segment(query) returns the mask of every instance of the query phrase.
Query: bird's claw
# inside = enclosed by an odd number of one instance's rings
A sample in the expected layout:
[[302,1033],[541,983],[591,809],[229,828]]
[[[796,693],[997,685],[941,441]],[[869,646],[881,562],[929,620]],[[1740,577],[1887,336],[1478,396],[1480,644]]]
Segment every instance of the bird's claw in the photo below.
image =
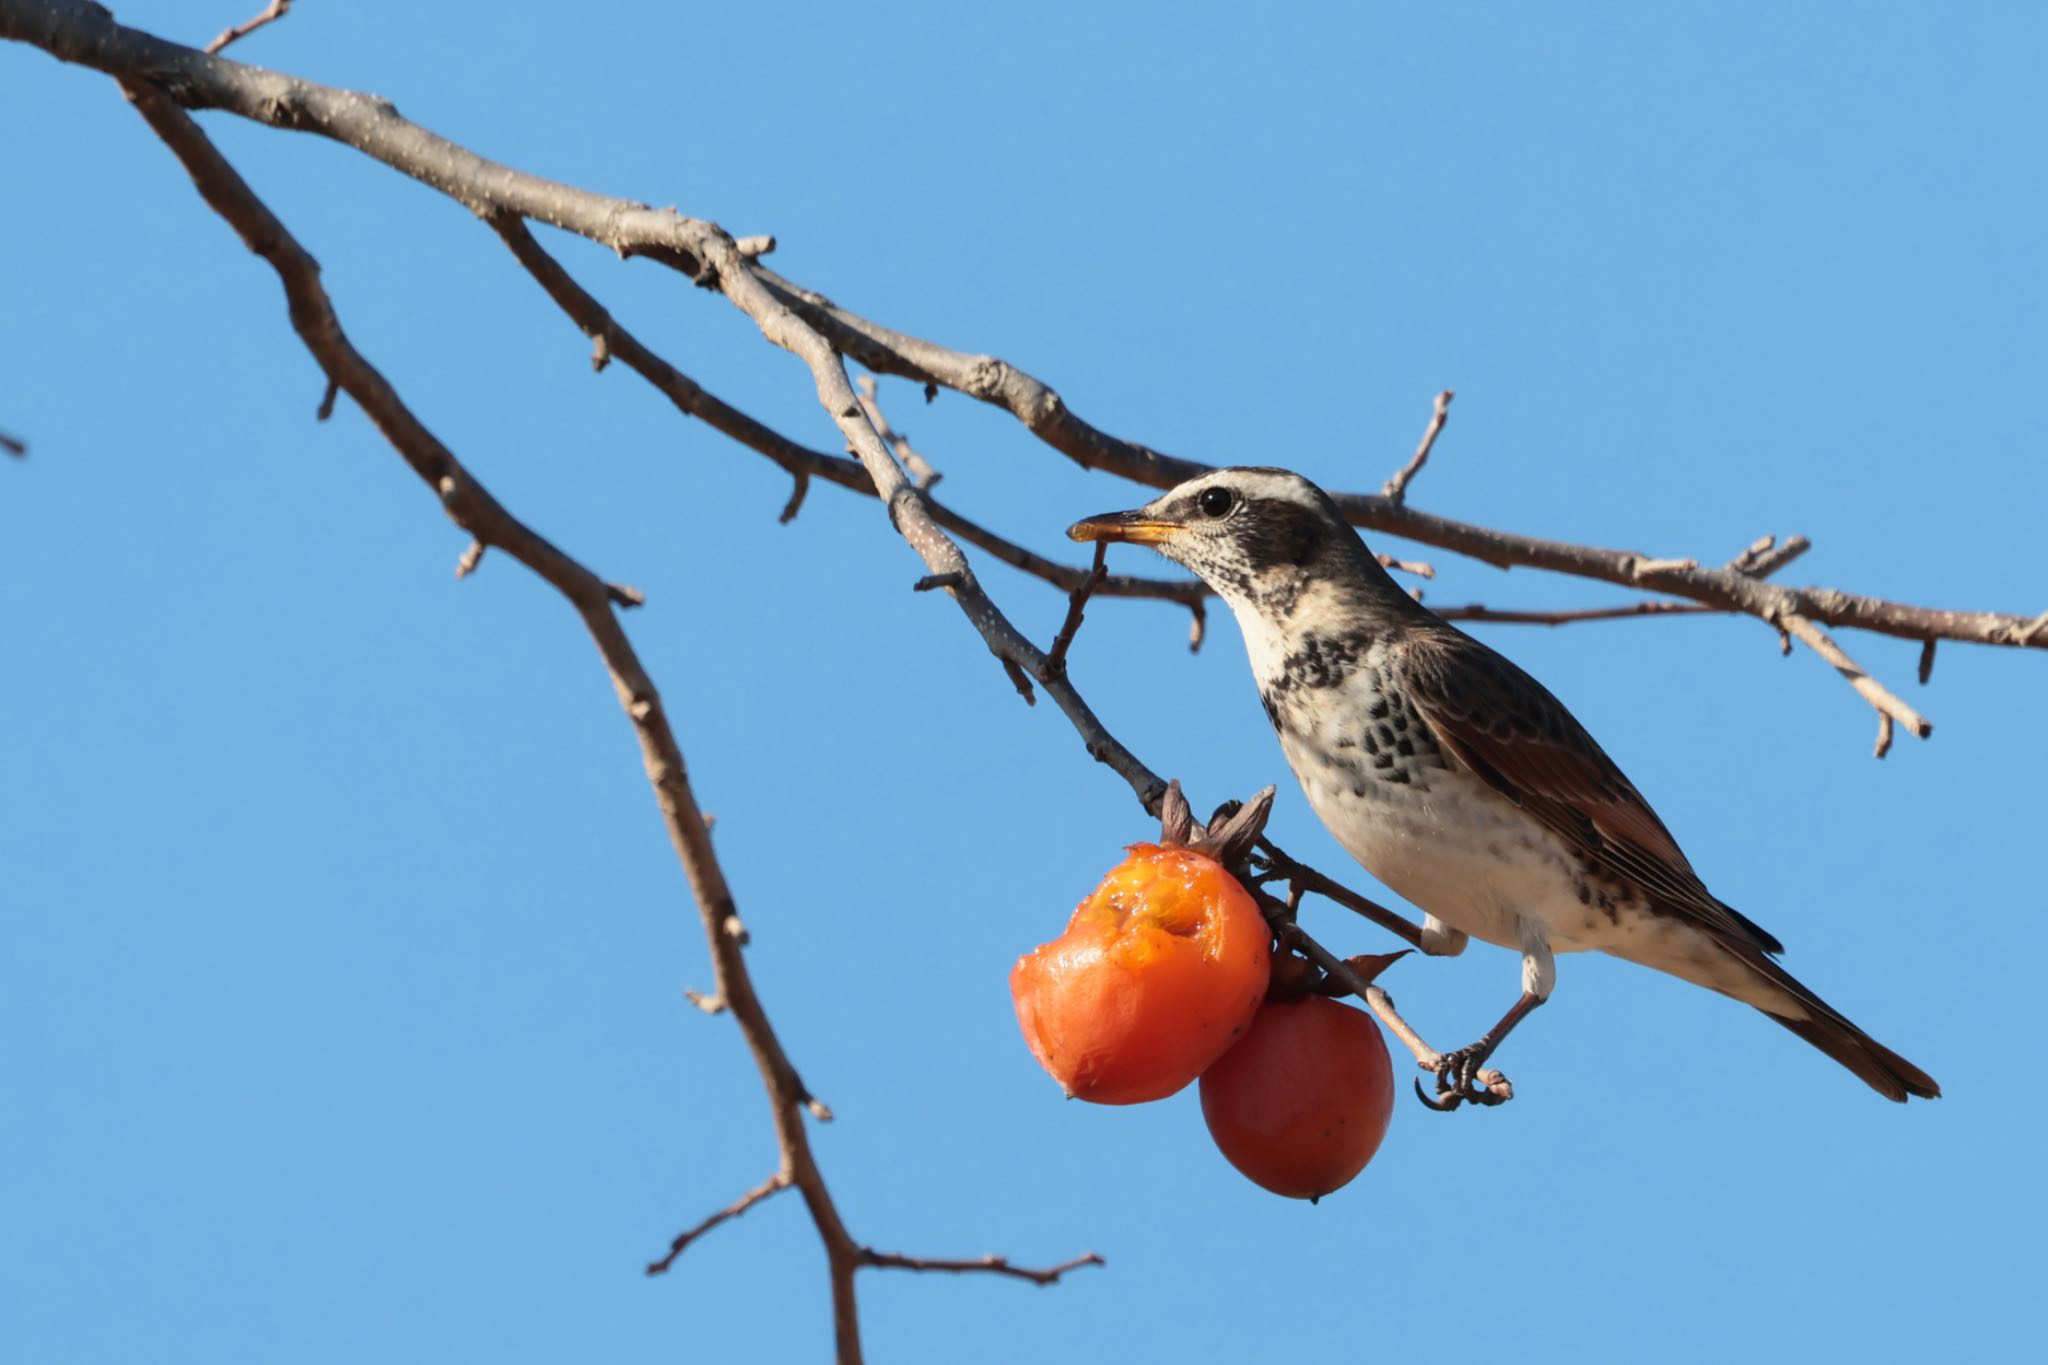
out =
[[1489,1107],[1499,1105],[1513,1098],[1513,1085],[1498,1069],[1482,1068],[1489,1052],[1472,1046],[1455,1052],[1438,1055],[1434,1065],[1422,1064],[1425,1070],[1433,1071],[1436,1078],[1436,1093],[1433,1098],[1424,1092],[1419,1081],[1415,1082],[1416,1094],[1426,1107],[1439,1112],[1450,1112],[1467,1102]]

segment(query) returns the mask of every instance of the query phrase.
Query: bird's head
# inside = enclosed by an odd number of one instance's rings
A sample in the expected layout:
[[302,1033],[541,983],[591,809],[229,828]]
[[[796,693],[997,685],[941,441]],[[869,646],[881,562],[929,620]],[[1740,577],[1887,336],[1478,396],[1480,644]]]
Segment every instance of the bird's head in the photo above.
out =
[[1217,470],[1186,481],[1141,508],[1086,518],[1067,529],[1076,541],[1122,541],[1147,545],[1196,573],[1243,618],[1248,611],[1277,622],[1287,620],[1306,599],[1388,593],[1406,600],[1325,492],[1298,474],[1276,468],[1242,467]]

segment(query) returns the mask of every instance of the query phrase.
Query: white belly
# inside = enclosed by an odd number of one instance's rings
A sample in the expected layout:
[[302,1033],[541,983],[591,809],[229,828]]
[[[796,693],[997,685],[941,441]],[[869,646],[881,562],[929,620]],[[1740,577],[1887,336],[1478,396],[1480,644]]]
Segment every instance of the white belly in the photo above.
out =
[[1526,815],[1502,799],[1461,786],[1386,783],[1367,776],[1351,782],[1340,772],[1304,777],[1303,788],[1314,810],[1348,852],[1388,888],[1445,924],[1489,943],[1519,949],[1524,937],[1519,920],[1533,920],[1558,952],[1595,947],[1596,920],[1604,923],[1609,916],[1580,900],[1572,857],[1559,839],[1531,825]]

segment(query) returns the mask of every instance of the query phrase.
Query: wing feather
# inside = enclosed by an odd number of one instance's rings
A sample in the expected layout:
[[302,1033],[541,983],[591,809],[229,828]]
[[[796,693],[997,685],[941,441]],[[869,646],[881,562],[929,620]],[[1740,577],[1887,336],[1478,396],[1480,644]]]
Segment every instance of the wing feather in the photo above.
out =
[[1419,712],[1444,750],[1508,799],[1530,812],[1609,875],[1639,887],[1657,909],[1686,918],[1714,934],[1752,945],[1766,953],[1783,952],[1775,937],[1710,894],[1669,832],[1639,792],[1560,701],[1508,659],[1447,625],[1403,640],[1404,681],[1417,699]]

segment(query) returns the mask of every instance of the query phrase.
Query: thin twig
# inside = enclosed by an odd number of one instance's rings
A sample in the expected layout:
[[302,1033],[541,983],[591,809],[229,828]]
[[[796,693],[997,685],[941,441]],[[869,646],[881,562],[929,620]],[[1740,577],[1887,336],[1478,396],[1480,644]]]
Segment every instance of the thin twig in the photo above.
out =
[[210,42],[203,51],[209,54],[217,54],[233,43],[263,27],[284,17],[291,8],[292,0],[271,0],[266,9],[255,16],[225,30]]
[[1419,948],[1422,944],[1422,929],[1411,920],[1384,907],[1289,856],[1268,838],[1262,836],[1257,845],[1261,853],[1261,873],[1285,880],[1298,890],[1313,891],[1358,914]]
[[743,1214],[756,1205],[793,1186],[794,1180],[787,1170],[779,1170],[767,1180],[743,1194],[731,1204],[712,1214],[674,1238],[667,1253],[646,1266],[645,1274],[653,1276],[666,1273],[690,1244],[719,1225]]
[[[1812,622],[1792,613],[1775,622],[1782,631],[1796,637],[1837,670],[1887,721],[1895,721],[1924,740],[1932,733],[1932,724],[1868,674],[1835,643],[1833,639]],[[1883,757],[1890,744],[1889,724],[1881,725],[1876,757]]]
[[925,1272],[968,1273],[987,1273],[1016,1278],[1042,1286],[1052,1285],[1072,1271],[1084,1267],[1107,1265],[1105,1259],[1098,1254],[1091,1252],[1050,1267],[1034,1268],[1015,1265],[1004,1256],[992,1255],[970,1259],[948,1259],[917,1257],[880,1252],[867,1248],[862,1251],[862,1262],[867,1266]]
[[1811,548],[1811,543],[1804,535],[1793,535],[1779,545],[1774,534],[1766,534],[1753,543],[1727,565],[1728,570],[1759,579],[1766,578],[1787,565]]
[[1065,676],[1067,655],[1082,623],[1087,601],[1106,575],[1106,559],[1107,541],[1096,541],[1093,562],[1088,575],[1070,594],[1068,610],[1047,654],[1047,670]]
[[778,517],[779,524],[790,524],[798,514],[806,498],[810,485],[810,474],[806,471],[800,469],[793,472],[793,484],[791,493]]
[[1407,463],[1384,484],[1381,496],[1397,506],[1404,501],[1407,487],[1425,465],[1446,422],[1450,403],[1454,397],[1454,391],[1446,388],[1436,396],[1430,421],[1416,450]]
[[879,405],[876,381],[872,376],[862,375],[855,381],[863,409],[880,437],[909,471],[916,486],[928,490],[944,478],[912,446],[907,435],[892,428]]
[[0,450],[11,456],[19,458],[27,457],[28,447],[25,441],[4,432],[0,432]]
[[1446,620],[1555,626],[1579,622],[1655,616],[1703,614],[1726,614],[1725,609],[1698,603],[1654,599],[1611,607],[1547,611],[1493,608],[1477,603],[1453,607],[1431,607],[1435,614]]
[[1375,557],[1382,566],[1390,570],[1404,572],[1426,579],[1433,579],[1437,576],[1434,567],[1425,561],[1414,561],[1401,559],[1389,554],[1376,552]]

